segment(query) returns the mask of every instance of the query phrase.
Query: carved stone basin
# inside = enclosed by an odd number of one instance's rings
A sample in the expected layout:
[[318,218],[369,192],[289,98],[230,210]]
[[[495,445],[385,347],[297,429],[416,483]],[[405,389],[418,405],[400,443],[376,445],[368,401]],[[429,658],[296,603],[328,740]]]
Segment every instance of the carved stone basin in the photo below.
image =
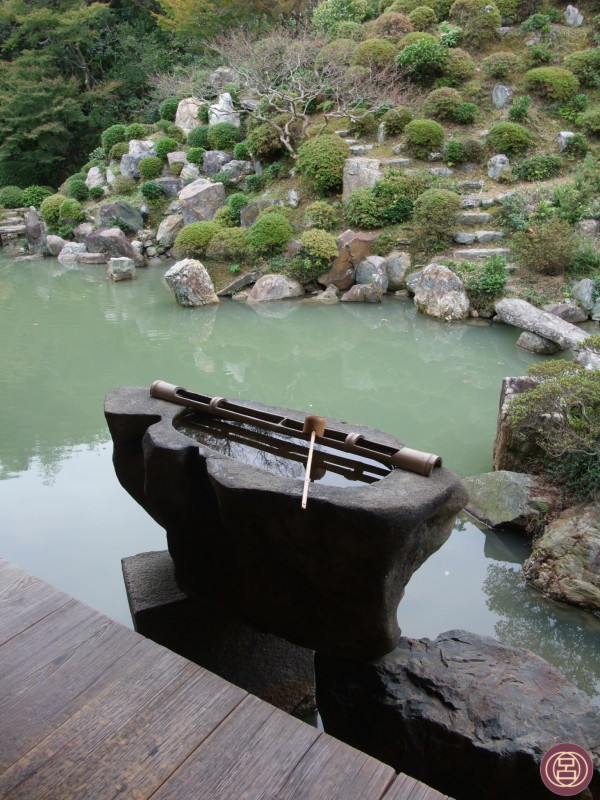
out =
[[[223,441],[239,444],[216,424],[212,432],[206,419],[190,416],[190,410],[150,396],[148,388],[125,387],[110,391],[105,400],[105,414],[114,444],[114,465],[120,483],[167,532],[168,548],[175,564],[177,585],[189,596],[227,606],[257,629],[278,635],[302,646],[349,658],[373,658],[391,651],[400,639],[396,610],[410,576],[449,537],[456,514],[468,501],[461,479],[441,466],[428,477],[380,465],[353,464],[346,454],[341,461],[347,477],[340,481],[337,466],[327,469],[328,453],[320,455],[322,469],[334,479],[311,482],[307,510],[300,509],[303,484],[302,451],[288,458],[275,451],[275,459],[290,462],[271,471],[264,457],[235,458],[236,447],[224,446]],[[337,429],[401,448],[403,442],[376,430],[331,420]],[[247,408],[282,414],[302,422],[303,413],[238,401]],[[194,435],[194,428],[202,430],[198,442],[178,427]]]

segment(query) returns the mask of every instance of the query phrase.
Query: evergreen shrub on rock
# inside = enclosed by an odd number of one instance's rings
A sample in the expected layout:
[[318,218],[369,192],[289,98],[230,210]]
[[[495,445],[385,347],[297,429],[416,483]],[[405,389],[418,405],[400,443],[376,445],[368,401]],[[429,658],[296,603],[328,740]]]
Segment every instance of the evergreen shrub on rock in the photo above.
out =
[[200,125],[189,132],[187,136],[187,144],[192,148],[200,148],[209,149],[208,140],[209,125]]
[[159,110],[160,118],[171,122],[175,121],[177,109],[179,104],[179,99],[175,97],[167,98],[160,103]]
[[335,209],[328,203],[324,201],[315,201],[307,206],[305,210],[306,219],[312,226],[327,231],[335,227],[339,220]]
[[147,181],[142,184],[140,188],[141,193],[148,201],[158,201],[164,197],[164,193],[162,187],[154,181]]
[[53,229],[58,227],[60,218],[59,211],[62,204],[67,198],[65,195],[58,193],[46,197],[42,202],[39,209],[41,217],[48,227]]
[[[246,160],[250,159],[250,150],[246,141],[244,141],[235,143],[233,150],[233,156],[235,160]],[[189,154],[188,157],[189,160]]]
[[453,192],[442,189],[429,189],[419,196],[414,204],[413,230],[414,242],[417,248],[424,251],[440,249],[452,242],[455,231],[457,216],[462,207],[460,196]]
[[414,120],[405,127],[406,143],[408,148],[415,156],[423,158],[427,156],[430,152],[438,150],[441,148],[444,138],[444,129],[440,124],[432,120],[426,119]]
[[17,208],[21,206],[22,196],[23,191],[20,187],[8,185],[0,188],[0,206],[4,208]]
[[182,257],[192,257],[205,254],[207,246],[216,233],[221,230],[220,226],[216,223],[211,221],[201,221],[184,226],[177,235],[174,244],[174,248],[178,255]]
[[35,206],[38,209],[45,198],[53,194],[53,192],[45,187],[37,185],[32,185],[23,190],[21,200],[23,207]]
[[94,200],[98,200],[104,196],[104,189],[100,186],[95,186],[89,189],[89,196]]
[[294,232],[290,222],[280,213],[261,214],[248,231],[247,238],[248,244],[258,255],[273,255],[284,251]]
[[435,11],[431,8],[427,6],[419,6],[409,13],[409,20],[415,30],[420,31],[426,31],[434,26],[437,22],[437,17]]
[[523,153],[527,151],[534,141],[534,136],[525,128],[517,123],[503,122],[495,125],[490,129],[487,138],[489,144],[495,153],[502,153],[509,156]]
[[209,148],[228,152],[232,151],[239,138],[239,128],[231,122],[221,122],[209,126],[207,141],[208,141]]
[[373,38],[380,39],[388,39],[395,43],[402,37],[413,30],[413,25],[408,17],[404,14],[392,12],[387,12],[368,24],[369,33]]
[[483,59],[482,64],[482,68],[489,77],[500,80],[504,80],[518,71],[521,65],[521,59],[514,53],[510,51],[500,51],[490,55]]
[[157,142],[156,147],[157,157],[163,161],[166,161],[168,153],[179,150],[179,142],[175,139],[171,137],[163,137]]
[[357,189],[350,194],[344,205],[344,213],[350,224],[362,228],[371,229],[383,226],[383,217],[384,205],[381,200],[376,197],[372,188],[364,187]]
[[66,189],[67,196],[80,201],[88,198],[89,194],[88,188],[84,180],[78,179],[72,179],[67,182]]
[[508,278],[506,259],[499,255],[495,255],[480,262],[461,262],[452,269],[462,280],[472,306],[480,311],[492,312],[494,308],[494,303],[502,297]]
[[249,204],[250,200],[246,194],[240,192],[236,192],[227,198],[226,205],[235,219],[239,222],[241,210]]
[[402,133],[407,124],[414,118],[412,112],[408,107],[399,106],[391,109],[384,113],[382,120],[385,127],[385,133],[389,136],[394,136]]
[[313,229],[303,232],[300,237],[300,241],[302,245],[302,249],[307,256],[325,266],[335,258],[338,254],[337,242],[335,236],[328,232],[314,227]]
[[123,125],[113,125],[105,130],[101,135],[101,139],[102,147],[106,152],[110,151],[111,147],[115,144],[126,140],[126,127]]
[[563,162],[560,156],[548,154],[549,155],[535,155],[524,159],[513,167],[513,172],[519,180],[534,181],[543,181],[557,176],[560,172],[563,165]]
[[118,174],[115,178],[112,188],[114,194],[121,195],[128,195],[133,193],[136,188],[136,181],[131,177]]
[[465,44],[471,49],[481,49],[499,37],[496,29],[500,26],[500,15],[497,6],[487,0],[455,0],[450,9],[450,19],[462,28],[462,37]]
[[207,247],[206,255],[210,258],[217,260],[222,260],[241,261],[246,259],[248,255],[248,230],[242,227],[232,227],[230,228],[221,228],[214,234]]
[[368,39],[358,44],[352,55],[351,64],[366,67],[375,70],[382,69],[393,63],[395,57],[397,52],[397,47],[391,42],[386,39]]
[[109,159],[120,160],[123,156],[129,152],[129,144],[126,140],[122,142],[118,142],[112,146],[109,152]]
[[149,181],[159,177],[161,175],[163,167],[163,160],[157,156],[147,156],[138,163],[138,170],[141,176],[144,181]]
[[568,70],[557,67],[540,67],[530,70],[525,73],[524,79],[525,85],[528,90],[552,101],[564,101],[568,100],[576,95],[579,89],[579,82],[576,76]]
[[80,202],[74,198],[66,198],[61,204],[59,208],[59,222],[62,224],[66,220],[70,220],[75,224],[79,223],[85,220],[85,214]]
[[126,127],[125,134],[126,141],[142,139],[145,135],[145,130],[144,126],[138,123],[133,123]]
[[310,178],[316,190],[323,193],[335,191],[340,188],[342,184],[344,164],[350,153],[349,145],[338,136],[334,134],[324,134],[310,139],[303,143],[298,152],[297,166],[301,173]]
[[351,60],[353,54],[357,48],[358,44],[356,41],[349,39],[335,39],[327,44],[320,50],[315,59],[315,67],[320,70],[330,65],[341,65],[350,66]]
[[456,111],[462,102],[462,96],[456,89],[448,87],[438,89],[434,90],[427,95],[422,107],[422,111],[426,116],[441,119],[450,120],[454,118]]
[[475,75],[477,69],[475,63],[469,53],[461,48],[457,47],[448,51],[447,57],[443,69],[443,75],[447,82],[457,85],[469,80]]
[[206,152],[204,148],[200,147],[193,147],[195,148],[190,148],[186,154],[188,162],[198,165],[202,166],[205,152]]
[[212,221],[224,228],[230,228],[237,227],[240,221],[238,216],[237,218],[229,207],[224,206],[216,211]]

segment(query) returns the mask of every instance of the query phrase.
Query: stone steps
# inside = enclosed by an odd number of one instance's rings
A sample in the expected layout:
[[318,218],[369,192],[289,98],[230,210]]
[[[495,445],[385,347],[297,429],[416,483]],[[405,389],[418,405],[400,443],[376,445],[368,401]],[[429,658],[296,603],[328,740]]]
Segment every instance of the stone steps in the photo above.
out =
[[478,230],[471,232],[459,232],[454,237],[454,241],[463,245],[470,245],[476,242],[484,244],[495,241],[499,241],[503,239],[504,235],[502,231],[492,230]]
[[16,224],[14,225],[4,225],[0,226],[0,236],[5,235],[17,235],[25,232],[26,228],[25,224]]
[[494,216],[487,212],[479,212],[465,211],[458,215],[457,219],[458,225],[473,226],[477,226],[486,225],[494,220]]
[[512,195],[515,192],[509,192],[490,197],[480,193],[476,194],[469,194],[462,197],[462,207],[466,209],[469,208],[487,208],[498,203],[503,199]]
[[476,260],[485,259],[495,255],[499,255],[509,257],[511,251],[507,248],[466,248],[464,249],[457,249],[453,251],[453,258],[456,260]]

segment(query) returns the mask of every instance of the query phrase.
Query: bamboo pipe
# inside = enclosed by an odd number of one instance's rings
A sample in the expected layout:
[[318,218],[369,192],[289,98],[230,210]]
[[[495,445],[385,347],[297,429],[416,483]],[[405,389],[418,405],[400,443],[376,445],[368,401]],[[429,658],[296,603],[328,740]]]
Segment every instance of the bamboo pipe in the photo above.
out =
[[316,435],[323,436],[325,432],[326,418],[313,415],[306,415],[303,426],[303,433],[306,434],[310,433],[310,442],[307,460],[306,469],[301,506],[302,510],[306,509],[308,491],[310,480],[313,452]]

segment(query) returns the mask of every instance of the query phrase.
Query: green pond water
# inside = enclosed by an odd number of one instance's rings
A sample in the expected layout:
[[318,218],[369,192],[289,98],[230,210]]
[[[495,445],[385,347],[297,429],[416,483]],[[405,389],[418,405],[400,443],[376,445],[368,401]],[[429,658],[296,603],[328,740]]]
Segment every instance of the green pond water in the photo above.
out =
[[[388,297],[382,305],[344,304],[322,308],[292,301],[251,308],[231,300],[207,309],[178,308],[163,279],[165,263],[138,271],[138,281],[113,284],[106,279],[104,266],[68,268],[53,259],[16,263],[6,256],[0,262],[0,378],[2,385],[2,413],[0,419],[0,555],[123,623],[131,625],[120,569],[121,557],[166,548],[165,532],[120,488],[112,468],[110,439],[103,415],[103,397],[110,388],[126,385],[147,386],[159,378],[201,393],[254,400],[354,422],[389,431],[412,447],[442,455],[445,464],[462,476],[490,470],[501,378],[521,374],[537,357],[515,348],[517,329],[480,322],[442,323],[417,314],[410,300]],[[460,519],[449,541],[413,576],[397,613],[404,635],[433,638],[445,630],[460,628],[494,636],[508,644],[526,647],[557,665],[570,680],[600,702],[600,618],[549,601],[524,584],[518,569],[528,550],[526,541],[512,533],[483,532],[466,517]]]

